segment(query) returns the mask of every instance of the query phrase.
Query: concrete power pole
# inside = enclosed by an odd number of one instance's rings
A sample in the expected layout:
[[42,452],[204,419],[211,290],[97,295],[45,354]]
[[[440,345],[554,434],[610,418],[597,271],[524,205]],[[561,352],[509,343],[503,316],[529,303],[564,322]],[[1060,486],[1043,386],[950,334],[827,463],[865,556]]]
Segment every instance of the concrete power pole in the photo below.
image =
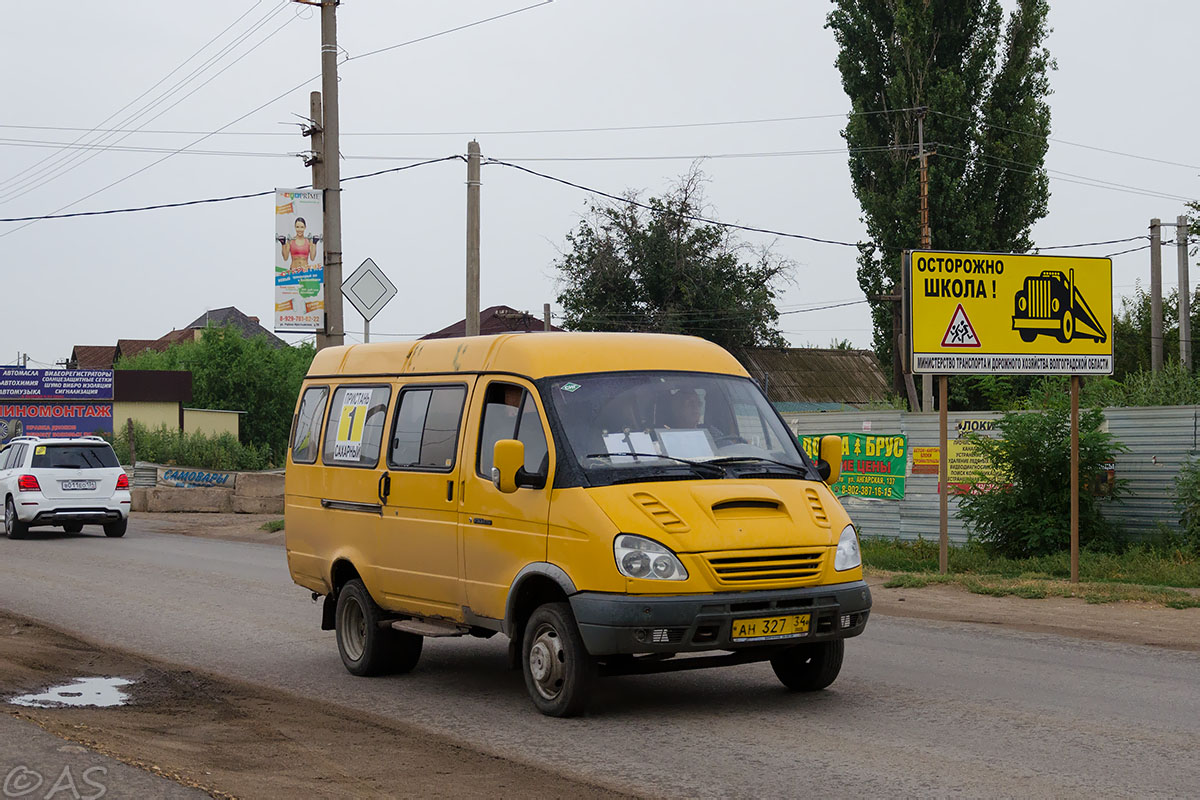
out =
[[480,332],[480,187],[481,179],[480,168],[481,160],[479,142],[472,140],[468,144],[467,181],[467,233],[466,256],[466,303],[465,336],[477,336]]
[[551,307],[549,303],[544,303],[543,308],[543,317],[544,331],[548,333],[551,329]]
[[[310,138],[310,149],[311,155],[305,161],[306,166],[310,166],[312,171],[312,189],[323,190],[325,186],[324,163],[324,142],[322,100],[320,92],[315,91],[310,94],[310,107],[309,118],[311,125],[305,132]],[[315,342],[317,350],[330,346],[326,332],[317,332]],[[328,300],[328,289],[326,289],[327,308],[330,304]],[[328,307],[326,312],[328,316]]]
[[326,315],[325,346],[339,346],[344,344],[344,325],[342,287],[342,256],[340,167],[336,23],[336,2],[321,2],[321,33],[322,93],[324,101],[324,114],[322,119],[325,192],[324,234],[325,240],[325,263],[324,267]]
[[1161,372],[1163,364],[1162,297],[1161,242],[1161,223],[1159,218],[1152,218],[1150,222],[1150,283],[1151,305],[1151,366],[1153,374]]
[[1178,301],[1180,356],[1183,368],[1190,372],[1192,367],[1191,350],[1190,306],[1190,288],[1188,254],[1189,225],[1186,216],[1177,216],[1176,238],[1178,261]]

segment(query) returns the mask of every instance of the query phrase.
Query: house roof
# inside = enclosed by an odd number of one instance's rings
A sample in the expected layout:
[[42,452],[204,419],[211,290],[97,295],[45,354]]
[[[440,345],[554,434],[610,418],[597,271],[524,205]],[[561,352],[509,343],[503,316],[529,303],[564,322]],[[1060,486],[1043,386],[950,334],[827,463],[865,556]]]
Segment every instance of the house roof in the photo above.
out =
[[73,347],[70,362],[72,367],[78,369],[111,369],[116,359],[116,347],[107,345],[101,346],[77,345]]
[[763,388],[771,402],[777,404],[841,404],[858,405],[886,401],[890,387],[872,351],[807,348],[741,348],[732,350],[734,355]]
[[[488,335],[504,333],[532,333],[544,331],[544,323],[542,319],[526,312],[522,312],[505,305],[495,305],[480,311],[480,335]],[[442,329],[425,335],[421,339],[434,339],[464,337],[466,327],[465,318]],[[562,329],[552,325],[550,331],[562,331]]]
[[115,349],[115,356],[114,361],[123,357],[127,358],[135,356],[147,350],[153,350],[161,352],[165,349],[165,345],[158,347],[158,340],[142,339],[119,339]]
[[260,334],[265,335],[270,343],[276,347],[286,346],[285,342],[260,325],[259,317],[249,316],[232,306],[207,311],[187,326],[186,329],[203,329],[209,327],[219,327],[229,324],[240,330],[243,336],[250,339]]

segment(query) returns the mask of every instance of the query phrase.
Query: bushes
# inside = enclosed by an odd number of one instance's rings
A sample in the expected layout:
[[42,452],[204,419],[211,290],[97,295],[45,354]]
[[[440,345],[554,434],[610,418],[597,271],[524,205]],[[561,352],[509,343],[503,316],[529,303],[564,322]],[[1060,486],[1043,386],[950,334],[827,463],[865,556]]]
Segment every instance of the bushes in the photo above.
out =
[[[997,554],[1010,557],[1026,557],[1051,554],[1069,548],[1070,516],[1070,421],[1067,400],[1060,395],[1042,412],[1007,413],[997,423],[1001,439],[975,438],[993,476],[1006,475],[1011,485],[973,491],[960,499],[959,514],[978,541]],[[1101,428],[1104,417],[1098,408],[1080,410],[1080,469],[1079,526],[1081,546],[1103,547],[1112,543],[1115,531],[1100,513],[1101,500],[1086,490],[1086,479],[1101,472],[1104,464],[1126,449]],[[1122,489],[1119,483],[1113,495],[1115,499]]]
[[[244,445],[229,433],[211,437],[203,433],[188,434],[163,426],[153,431],[140,424],[134,423],[134,440],[137,460],[162,464],[231,471],[253,471],[273,468],[271,450],[267,445]],[[122,427],[114,437],[113,446],[122,463],[128,463],[130,451],[127,428]]]
[[1182,467],[1176,479],[1176,495],[1175,504],[1180,514],[1180,546],[1200,555],[1200,461],[1193,459]]

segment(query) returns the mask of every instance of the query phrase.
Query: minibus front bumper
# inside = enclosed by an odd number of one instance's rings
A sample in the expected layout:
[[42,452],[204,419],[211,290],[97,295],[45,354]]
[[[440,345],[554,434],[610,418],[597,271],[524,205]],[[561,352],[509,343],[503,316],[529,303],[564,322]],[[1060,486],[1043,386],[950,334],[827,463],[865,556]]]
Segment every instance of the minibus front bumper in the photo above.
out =
[[[847,638],[863,633],[871,606],[871,593],[865,581],[783,590],[714,593],[698,595],[646,596],[582,592],[568,598],[587,651],[594,656],[648,653],[675,653],[787,646],[825,640]],[[788,623],[780,635],[773,635],[774,624],[763,625],[765,635],[734,638],[734,622],[776,620]],[[808,620],[797,625],[792,620],[806,616]]]

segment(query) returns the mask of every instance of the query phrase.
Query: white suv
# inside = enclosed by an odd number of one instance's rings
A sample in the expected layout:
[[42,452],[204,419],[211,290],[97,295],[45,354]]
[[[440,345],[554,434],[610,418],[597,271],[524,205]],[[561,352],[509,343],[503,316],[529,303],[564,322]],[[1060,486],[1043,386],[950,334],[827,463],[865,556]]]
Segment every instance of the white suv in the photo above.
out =
[[70,533],[78,533],[85,524],[102,524],[106,536],[119,537],[125,535],[131,501],[128,478],[110,445],[104,439],[95,436],[67,439],[56,439],[19,436],[12,439],[0,453],[0,496],[4,503],[4,530],[9,539],[23,539],[30,527],[60,526]]

